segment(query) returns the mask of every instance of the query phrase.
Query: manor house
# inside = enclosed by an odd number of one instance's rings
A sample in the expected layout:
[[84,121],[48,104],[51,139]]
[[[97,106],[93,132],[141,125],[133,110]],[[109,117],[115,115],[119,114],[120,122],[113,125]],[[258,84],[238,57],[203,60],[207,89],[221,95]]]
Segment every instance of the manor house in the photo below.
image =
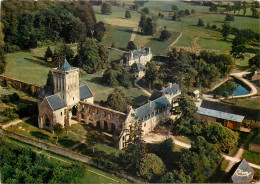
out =
[[143,46],[143,48],[132,50],[129,51],[124,53],[123,57],[121,58],[120,63],[126,70],[130,70],[131,66],[134,64],[136,64],[136,67],[137,71],[135,71],[137,78],[140,78],[144,76],[144,72],[146,63],[152,59],[152,57],[151,48],[144,48]]

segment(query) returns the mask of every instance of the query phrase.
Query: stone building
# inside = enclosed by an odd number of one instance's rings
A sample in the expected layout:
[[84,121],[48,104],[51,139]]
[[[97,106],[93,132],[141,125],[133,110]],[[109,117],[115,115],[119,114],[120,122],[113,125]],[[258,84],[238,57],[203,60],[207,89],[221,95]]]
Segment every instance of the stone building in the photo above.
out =
[[137,49],[126,52],[124,54],[120,61],[120,63],[126,70],[130,70],[131,66],[134,64],[136,64],[136,67],[135,74],[137,78],[140,78],[144,76],[145,67],[146,63],[152,59],[152,55],[151,50],[150,48],[139,48],[141,49]]
[[68,62],[65,60],[61,67],[55,68],[53,70],[53,88],[46,86],[43,88],[39,96],[38,105],[39,112],[38,121],[39,127],[52,131],[52,128],[55,123],[59,123],[65,128],[70,126],[72,116],[76,117],[77,122],[80,123],[91,124],[111,133],[111,135],[118,137],[118,148],[121,149],[128,145],[126,143],[129,128],[132,122],[135,121],[139,123],[142,128],[143,134],[147,134],[154,129],[158,122],[170,118],[170,110],[172,106],[176,105],[175,101],[181,93],[181,92],[177,84],[169,84],[167,88],[163,88],[161,91],[157,91],[152,95],[154,99],[151,99],[144,105],[136,109],[129,106],[126,113],[121,112],[94,104],[93,94],[87,85],[79,86],[79,69],[70,66]]
[[[152,131],[160,121],[164,121],[170,118],[172,116],[171,115],[170,111],[172,107],[178,105],[176,101],[179,97],[181,95],[181,91],[178,86],[177,84],[173,84],[169,83],[167,88],[164,88],[160,91],[154,91],[147,103],[143,105],[136,109],[129,108],[128,111],[126,121],[126,130],[129,129],[130,124],[132,121],[134,116],[136,118],[142,129],[143,133],[143,135],[145,135]],[[119,136],[120,140],[119,147],[122,148],[127,146],[127,131],[122,131],[121,135]]]
[[63,126],[70,126],[71,122],[72,112],[76,107],[79,101],[84,101],[89,103],[93,103],[93,95],[87,85],[79,86],[79,69],[70,66],[66,59],[61,66],[57,68],[53,68],[53,87],[44,87],[39,95],[38,106],[39,111],[38,122],[39,127],[52,131],[52,128],[55,123],[59,123]]

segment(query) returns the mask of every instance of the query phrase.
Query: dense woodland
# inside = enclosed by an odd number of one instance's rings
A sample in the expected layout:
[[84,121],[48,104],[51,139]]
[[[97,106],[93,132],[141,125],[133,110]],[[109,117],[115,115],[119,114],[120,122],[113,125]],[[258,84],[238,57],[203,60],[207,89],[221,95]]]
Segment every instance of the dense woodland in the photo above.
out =
[[1,181],[5,183],[67,183],[76,182],[78,178],[83,177],[86,170],[86,166],[82,164],[78,165],[74,164],[69,166],[60,165],[62,164],[56,162],[54,163],[50,161],[47,157],[41,154],[37,154],[29,148],[15,148],[9,143],[5,142],[1,139],[0,155],[1,177]]
[[73,43],[82,40],[87,36],[92,36],[96,22],[95,15],[91,5],[87,2],[82,1],[80,2],[61,2],[63,3],[55,2],[20,2],[16,1],[8,2],[6,1],[2,3],[1,15],[2,19],[5,45],[4,47],[7,52],[11,52],[23,49],[28,49],[43,45],[44,43],[57,42],[63,41],[67,43]]

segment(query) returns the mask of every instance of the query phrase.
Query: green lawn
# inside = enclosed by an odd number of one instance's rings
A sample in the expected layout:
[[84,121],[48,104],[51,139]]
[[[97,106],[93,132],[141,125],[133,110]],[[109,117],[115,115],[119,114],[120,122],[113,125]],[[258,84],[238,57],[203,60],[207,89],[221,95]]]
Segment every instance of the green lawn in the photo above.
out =
[[[94,74],[87,74],[83,76],[80,77],[80,83],[81,85],[85,83],[87,83],[91,90],[94,94],[94,99],[97,103],[101,101],[102,100],[106,101],[109,94],[111,94],[114,90],[114,88],[107,86],[101,85],[100,83],[102,76],[103,71],[99,71]],[[127,89],[123,87],[120,88],[127,94],[125,95],[129,96],[132,100],[133,104],[131,104],[135,107],[139,105],[138,104],[143,102],[144,101],[148,98],[146,94],[144,93],[139,89],[134,87],[129,89]]]
[[132,32],[132,28],[126,27],[115,26],[114,28],[109,29],[108,34],[107,32],[107,37],[104,39],[103,44],[104,42],[106,46],[111,47],[111,46],[114,41],[116,48],[120,48],[122,49],[126,48],[127,44],[130,40]]
[[[38,139],[44,142],[55,144],[56,144],[56,135],[51,133],[51,132],[38,128],[38,124],[37,117],[35,116],[30,119],[24,122],[22,122],[14,126],[10,127],[9,127],[6,129],[22,135],[30,137],[34,139]],[[69,132],[68,135],[67,135],[65,131],[59,138],[58,145],[64,147],[69,148],[78,143],[82,140],[82,137],[73,133]]]
[[[86,172],[83,178],[79,178],[77,179],[77,183],[113,183],[117,182],[124,183],[129,183],[129,181],[118,177],[113,174],[107,173],[105,172],[88,165],[87,166]],[[76,161],[60,155],[37,148],[19,141],[12,139],[6,138],[6,140],[5,141],[12,144],[12,146],[17,147],[27,147],[40,154],[42,154],[48,157],[48,159],[52,162],[66,166],[74,163],[78,163]]]
[[205,38],[201,38],[201,37],[197,40],[197,44],[203,48],[210,49],[226,51],[230,51],[231,49],[232,43],[222,40],[216,40]]
[[246,150],[245,149],[243,156],[243,158],[247,160],[249,162],[251,162],[255,164],[260,165],[260,154],[258,153],[253,152]]
[[164,54],[166,50],[169,46],[171,44],[175,41],[180,34],[179,32],[171,32],[171,37],[166,41],[161,41],[157,39],[153,38],[147,38],[150,40],[144,45],[147,47],[151,47],[152,54],[155,55],[159,55],[157,54],[161,55]]

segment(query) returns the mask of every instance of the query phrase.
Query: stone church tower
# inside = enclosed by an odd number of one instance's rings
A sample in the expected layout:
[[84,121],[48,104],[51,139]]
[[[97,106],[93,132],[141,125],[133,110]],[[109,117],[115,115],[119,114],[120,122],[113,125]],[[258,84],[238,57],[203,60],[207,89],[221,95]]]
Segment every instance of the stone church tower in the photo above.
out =
[[65,59],[62,65],[57,68],[53,68],[53,88],[51,87],[45,86],[42,90],[39,96],[38,104],[39,114],[38,119],[38,123],[39,127],[52,131],[52,128],[55,123],[60,123],[64,127],[69,127],[70,125],[71,119],[73,115],[72,111],[73,107],[75,109],[79,102],[80,101],[91,103],[93,104],[94,99],[92,93],[87,85],[87,84],[79,86],[79,69],[74,67],[70,66],[67,60]]
[[69,108],[70,107],[71,107],[78,103],[80,100],[79,81],[79,69],[70,66],[66,59],[65,60],[62,66],[58,68],[53,69],[54,92],[54,94],[60,93],[62,95],[61,96]]

